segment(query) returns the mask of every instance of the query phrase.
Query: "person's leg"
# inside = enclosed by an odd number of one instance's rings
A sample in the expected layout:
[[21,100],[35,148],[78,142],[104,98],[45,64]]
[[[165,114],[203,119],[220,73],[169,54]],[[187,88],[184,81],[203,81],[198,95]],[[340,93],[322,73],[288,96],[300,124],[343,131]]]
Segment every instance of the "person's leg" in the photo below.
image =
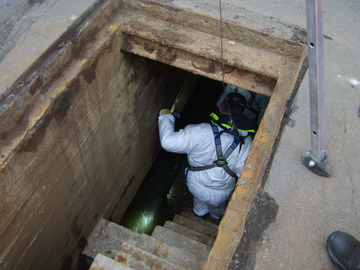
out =
[[216,206],[209,204],[207,206],[209,210],[210,214],[210,216],[216,219],[221,219],[226,209],[226,208],[228,201],[226,201],[224,202],[218,206]]
[[334,264],[340,268],[344,270],[360,270],[360,242],[355,238],[349,234],[344,232],[336,231],[329,235],[327,242],[327,250],[330,257]]
[[195,197],[194,196],[193,205],[193,210],[196,215],[201,217],[209,213],[209,211],[207,203],[199,200]]

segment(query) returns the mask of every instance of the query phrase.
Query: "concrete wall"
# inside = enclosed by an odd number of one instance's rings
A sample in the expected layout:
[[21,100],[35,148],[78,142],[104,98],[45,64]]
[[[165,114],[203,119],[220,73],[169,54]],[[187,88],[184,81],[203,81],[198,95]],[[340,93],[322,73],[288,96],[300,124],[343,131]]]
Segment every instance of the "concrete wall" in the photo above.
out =
[[[171,105],[186,75],[184,71],[134,55],[124,53],[120,50],[122,42],[122,33],[113,29],[102,36],[99,29],[93,34],[95,46],[87,44],[78,50],[74,49],[81,38],[80,35],[68,43],[61,57],[68,60],[61,69],[46,72],[55,76],[47,83],[38,83],[27,89],[37,95],[28,105],[15,125],[8,129],[2,140],[3,147],[1,151],[2,160],[0,172],[0,269],[70,269],[70,264],[75,264],[76,256],[86,244],[86,236],[101,216],[114,221],[119,221],[152,163],[159,148],[157,128],[157,116],[160,109]],[[16,138],[17,126],[26,126],[24,137],[15,144],[11,138]],[[40,74],[37,80],[42,82],[47,79]],[[31,118],[38,112],[43,112],[39,117]],[[3,152],[10,147],[8,153]]]

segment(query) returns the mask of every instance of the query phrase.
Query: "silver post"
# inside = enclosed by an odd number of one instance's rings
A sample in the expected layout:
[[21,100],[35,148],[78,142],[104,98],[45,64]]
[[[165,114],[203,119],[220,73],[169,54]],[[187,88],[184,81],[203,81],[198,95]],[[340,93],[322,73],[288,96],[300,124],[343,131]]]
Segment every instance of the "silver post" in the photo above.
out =
[[303,155],[302,159],[304,164],[312,171],[320,175],[326,176],[330,176],[330,169],[327,163],[328,159],[325,149],[324,107],[324,49],[323,26],[323,13],[322,0],[306,0],[308,48],[308,53],[309,69],[308,67],[309,83],[310,111],[311,143],[311,150]]

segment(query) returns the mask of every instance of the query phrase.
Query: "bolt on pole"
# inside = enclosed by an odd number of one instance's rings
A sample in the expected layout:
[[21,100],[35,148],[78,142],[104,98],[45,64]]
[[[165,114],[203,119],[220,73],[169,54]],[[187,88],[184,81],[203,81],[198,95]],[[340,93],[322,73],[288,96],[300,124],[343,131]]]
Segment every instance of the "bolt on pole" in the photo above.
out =
[[303,162],[306,167],[313,172],[323,176],[330,176],[330,168],[328,164],[328,157],[325,148],[324,108],[324,48],[323,25],[323,11],[322,0],[306,0],[307,29],[308,45],[308,58],[309,66],[308,70],[309,84],[310,110],[311,143],[311,150],[303,154],[302,159]]

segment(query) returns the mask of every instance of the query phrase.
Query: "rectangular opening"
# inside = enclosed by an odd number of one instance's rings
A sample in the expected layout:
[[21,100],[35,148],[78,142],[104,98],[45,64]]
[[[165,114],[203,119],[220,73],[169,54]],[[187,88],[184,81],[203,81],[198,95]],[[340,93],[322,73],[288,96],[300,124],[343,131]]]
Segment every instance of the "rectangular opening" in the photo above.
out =
[[[173,220],[175,214],[180,215],[182,211],[188,211],[192,212],[192,196],[187,187],[184,173],[185,169],[188,165],[186,155],[169,153],[161,149],[158,155],[144,180],[121,220],[120,224],[139,233],[145,232],[150,235],[156,225],[164,225],[165,221],[169,220]],[[244,113],[257,126],[259,125],[263,116],[270,98],[260,94],[252,93],[248,90],[229,85],[226,86],[221,82],[190,73],[188,73],[172,107],[172,111],[179,113],[180,118],[176,119],[175,130],[178,130],[190,124],[210,123],[210,114],[215,113],[219,116],[219,106],[227,92],[236,92],[242,94],[247,100],[248,108],[246,108]]]

